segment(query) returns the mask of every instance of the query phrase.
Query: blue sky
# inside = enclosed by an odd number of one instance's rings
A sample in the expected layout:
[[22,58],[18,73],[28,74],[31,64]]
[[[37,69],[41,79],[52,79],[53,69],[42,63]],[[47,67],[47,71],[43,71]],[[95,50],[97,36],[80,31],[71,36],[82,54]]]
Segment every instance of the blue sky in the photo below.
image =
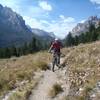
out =
[[89,17],[95,15],[100,16],[100,0],[0,0],[0,4],[4,5],[2,6],[7,6],[11,8],[16,12],[20,14],[24,19],[27,22],[25,23],[29,25],[33,28],[37,28],[45,30],[49,32],[54,32],[57,36],[62,38],[66,36],[67,35],[69,31],[71,31],[74,26],[78,23],[83,22]]

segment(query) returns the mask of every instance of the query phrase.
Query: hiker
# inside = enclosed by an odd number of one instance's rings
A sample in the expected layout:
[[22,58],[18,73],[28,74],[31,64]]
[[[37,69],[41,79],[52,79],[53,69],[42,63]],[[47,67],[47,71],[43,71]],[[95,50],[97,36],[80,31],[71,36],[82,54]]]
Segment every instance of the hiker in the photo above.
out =
[[[56,38],[51,44],[49,51],[49,52],[53,54],[53,63],[52,61],[53,66],[52,70],[54,71],[55,62],[56,62],[56,66],[60,68],[60,54],[61,54],[60,50],[62,46],[61,42]],[[56,58],[57,61],[55,61]]]

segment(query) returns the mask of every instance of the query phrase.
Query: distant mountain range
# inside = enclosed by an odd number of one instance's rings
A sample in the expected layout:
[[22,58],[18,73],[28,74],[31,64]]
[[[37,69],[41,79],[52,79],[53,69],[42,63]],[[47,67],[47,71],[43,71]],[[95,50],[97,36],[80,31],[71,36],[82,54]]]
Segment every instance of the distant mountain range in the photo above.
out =
[[[41,41],[51,41],[56,37],[53,32],[47,32],[43,30],[34,28],[32,29],[30,26],[26,25],[24,20],[20,15],[13,11],[12,10],[11,8],[5,7],[3,7],[0,3],[0,47],[7,47],[15,45],[15,46],[19,46],[25,43],[26,42],[30,42],[34,36],[35,37],[37,38]],[[96,29],[100,24],[100,18],[99,18],[96,16],[92,16],[90,17],[83,23],[79,23],[73,28],[71,32],[73,36],[80,35],[81,33],[88,32],[89,30],[89,28],[91,24],[95,25]]]
[[96,16],[92,16],[90,17],[83,23],[79,23],[73,28],[71,32],[73,36],[80,35],[82,33],[88,32],[89,30],[90,25],[92,24],[97,28],[100,24],[100,18],[99,18]]
[[28,25],[27,24],[28,29],[37,36],[43,39],[54,39],[56,37],[53,32],[47,32],[41,29],[36,28],[32,28]]
[[55,37],[54,34],[49,33],[39,29],[32,29],[28,27],[25,23],[25,22],[22,17],[18,14],[16,12],[12,11],[12,9],[7,7],[3,7],[0,3],[0,47],[8,47],[13,45],[17,45],[16,46],[24,44],[26,42],[30,42],[34,36],[35,37],[37,38],[38,36],[38,40],[40,37],[40,40],[44,39],[42,40],[48,39],[50,40],[54,38]]
[[34,34],[40,37],[45,40],[49,40],[47,39],[52,40],[54,37],[55,39],[55,36],[53,32],[47,32],[43,30],[33,28],[32,31]]
[[23,42],[27,42],[31,40],[34,35],[27,27],[25,24],[25,22],[21,16],[15,12],[11,11],[13,10],[7,7],[3,7],[1,4],[0,6],[0,47],[4,47],[14,45],[19,45],[25,43]]

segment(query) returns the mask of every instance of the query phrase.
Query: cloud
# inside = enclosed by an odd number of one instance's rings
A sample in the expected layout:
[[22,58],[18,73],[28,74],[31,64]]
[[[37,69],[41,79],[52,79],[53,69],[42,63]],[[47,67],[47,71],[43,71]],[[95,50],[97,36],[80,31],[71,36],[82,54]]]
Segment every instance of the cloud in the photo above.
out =
[[75,19],[71,17],[67,17],[67,18],[63,15],[61,15],[59,16],[62,21],[66,23],[70,22],[74,22],[75,20]]
[[84,19],[79,22],[79,23],[83,23],[87,20],[85,19]]
[[93,3],[96,4],[100,4],[100,0],[89,0]]
[[63,19],[59,17],[58,16],[58,20],[50,20],[52,21],[42,20],[43,19],[39,20],[35,19],[36,18],[32,18],[25,16],[24,15],[24,19],[25,19],[27,24],[31,26],[33,28],[37,28],[42,29],[48,32],[54,32],[56,36],[61,37],[59,38],[64,38],[68,33],[68,32],[72,30],[73,27],[75,27],[76,23],[75,19],[71,17],[67,17],[63,16],[64,18]]
[[95,9],[99,10],[100,8],[100,0],[90,0],[90,2],[94,3],[92,4],[96,4],[96,5]]
[[58,36],[62,38],[68,34],[68,32],[72,30],[72,29],[76,24],[76,22],[74,18],[72,17],[66,17],[63,15],[59,15],[55,20],[55,17],[51,15],[50,16],[50,11],[54,10],[53,9],[51,5],[46,1],[42,0],[38,0],[38,1],[36,0],[36,2],[32,2],[35,0],[30,0],[30,4],[29,2],[28,4],[29,1],[27,0],[0,0],[0,3],[5,6],[7,6],[11,8],[18,13],[22,15],[25,20],[26,24],[30,25],[33,28],[37,28],[42,29],[49,32],[53,32]]
[[72,27],[75,27],[76,23],[74,18],[70,17],[64,17],[62,20],[62,18],[58,20],[57,20],[53,23],[50,24],[48,28],[49,30],[53,32],[58,36],[61,38],[64,38],[68,33],[70,31],[74,28]]
[[65,19],[64,15],[62,15],[58,16],[62,19]]
[[37,6],[31,6],[27,9],[27,13],[24,14],[24,16],[28,16],[27,15],[34,18],[42,18],[45,17],[43,18],[48,17],[48,13],[43,10],[41,10],[41,8]]
[[13,8],[14,11],[19,12],[20,8],[20,6],[19,6],[17,1],[13,0],[0,0],[0,2],[3,6],[7,6],[11,8]]
[[25,19],[26,24],[30,25],[32,28],[43,28],[42,25],[42,24],[39,19],[38,21],[37,19],[26,16],[22,17]]
[[[14,11],[21,15],[22,16],[28,16],[34,18],[48,18],[49,16],[49,12],[47,11],[52,9],[52,8],[46,1],[44,4],[44,9],[42,9],[39,5],[39,3],[42,3],[37,1],[35,2],[32,0],[30,0],[30,4],[28,0],[0,0],[0,3],[4,6],[6,6],[12,8],[13,10]],[[43,7],[43,4],[42,5]]]
[[39,4],[40,8],[44,9],[42,10],[51,11],[52,10],[52,6],[49,4],[47,3],[49,2],[44,1],[40,1]]

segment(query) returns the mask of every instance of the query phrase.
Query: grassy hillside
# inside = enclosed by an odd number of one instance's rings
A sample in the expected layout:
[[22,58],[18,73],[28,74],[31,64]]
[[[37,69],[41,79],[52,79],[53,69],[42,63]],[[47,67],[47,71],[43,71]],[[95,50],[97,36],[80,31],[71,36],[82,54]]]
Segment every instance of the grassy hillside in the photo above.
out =
[[[98,100],[99,100],[100,96],[99,92],[96,90],[98,90],[97,83],[99,83],[100,81],[100,41],[98,41],[98,42],[86,44],[81,44],[78,46],[76,46],[68,48],[64,48],[62,51],[63,54],[65,54],[64,66],[68,67],[69,79],[69,80],[71,83],[69,94],[66,98],[65,96],[65,100],[87,100],[94,94],[95,94],[95,100]],[[26,98],[28,97],[32,90],[34,88],[41,77],[35,78],[34,79],[35,73],[35,72],[39,72],[42,70],[46,70],[48,67],[48,63],[50,63],[51,56],[50,55],[50,54],[45,51],[46,52],[41,52],[31,55],[31,54],[26,56],[18,57],[20,58],[13,57],[9,59],[1,59],[0,62],[0,95],[7,93],[7,91],[14,89],[18,87],[20,87],[19,88],[16,93],[12,96],[11,96],[10,100],[14,100],[14,98],[19,98],[15,100],[27,100]],[[23,84],[22,85],[22,86],[19,85]],[[94,100],[94,99],[90,99],[93,100]]]
[[7,91],[11,90],[19,86],[18,84],[19,84],[23,81],[28,81],[28,83],[31,83],[31,81],[35,81],[33,82],[37,81],[33,79],[34,74],[36,71],[45,70],[46,70],[48,66],[47,66],[50,59],[50,55],[48,53],[44,52],[40,52],[32,55],[23,56],[18,58],[14,57],[13,57],[9,59],[0,59],[0,95],[7,93]]
[[[93,91],[97,89],[97,83],[99,83],[100,81],[100,41],[97,42],[88,44],[81,44],[78,46],[73,47],[69,48],[66,48],[62,51],[66,54],[66,58],[64,63],[69,69],[69,78],[71,83],[70,92],[68,97],[65,98],[68,100],[86,100],[92,96],[92,95],[96,95],[94,96],[95,100],[100,100],[100,91],[98,94],[98,91]],[[94,100],[94,99],[90,99],[93,100]]]

